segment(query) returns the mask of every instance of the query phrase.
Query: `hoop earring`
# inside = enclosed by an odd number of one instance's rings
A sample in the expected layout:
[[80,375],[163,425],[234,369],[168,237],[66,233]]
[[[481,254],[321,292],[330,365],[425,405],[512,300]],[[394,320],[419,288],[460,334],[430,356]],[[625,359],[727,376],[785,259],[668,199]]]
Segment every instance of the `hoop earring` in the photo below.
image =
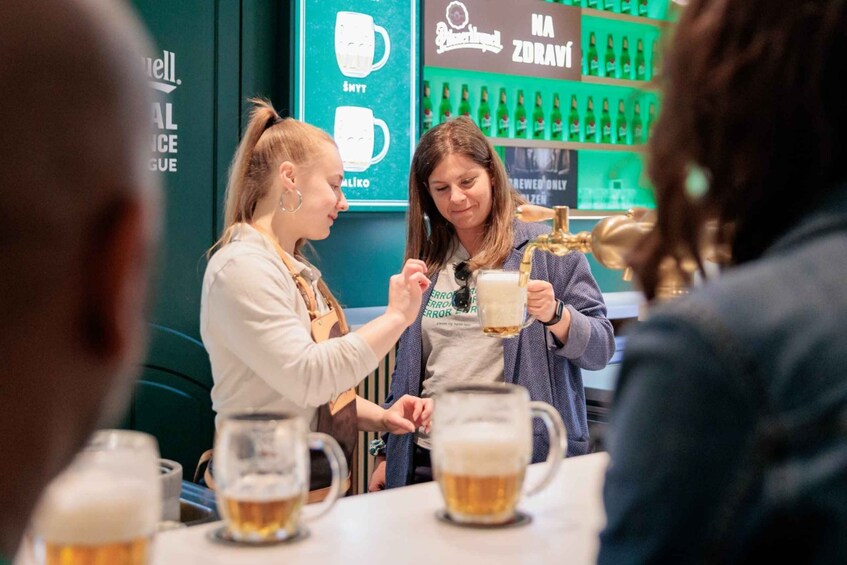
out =
[[284,202],[284,193],[281,197],[279,203],[279,208],[284,212],[290,213],[294,213],[298,211],[301,207],[303,203],[303,199],[302,195],[299,190],[293,188],[293,192],[295,192],[298,198],[298,202],[296,206],[292,209],[286,208]]

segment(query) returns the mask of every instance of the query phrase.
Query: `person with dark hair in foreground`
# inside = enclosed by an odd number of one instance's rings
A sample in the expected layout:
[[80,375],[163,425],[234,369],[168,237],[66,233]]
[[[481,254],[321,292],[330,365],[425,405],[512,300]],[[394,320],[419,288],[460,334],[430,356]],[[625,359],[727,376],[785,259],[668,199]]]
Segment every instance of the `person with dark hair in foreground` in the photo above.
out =
[[847,244],[847,104],[847,2],[832,0],[692,0],[684,8],[664,61],[664,104],[649,146],[649,172],[657,192],[657,226],[638,248],[632,260],[649,299],[655,295],[661,266],[668,259],[700,261],[699,241],[707,221],[717,222],[717,243],[731,249],[733,265],[688,296],[653,311],[647,321],[630,336],[618,384],[608,446],[611,458],[604,489],[607,525],[601,536],[601,564],[735,562],[838,563],[847,563],[847,381],[843,364],[847,354],[847,289],[847,263],[843,259]]

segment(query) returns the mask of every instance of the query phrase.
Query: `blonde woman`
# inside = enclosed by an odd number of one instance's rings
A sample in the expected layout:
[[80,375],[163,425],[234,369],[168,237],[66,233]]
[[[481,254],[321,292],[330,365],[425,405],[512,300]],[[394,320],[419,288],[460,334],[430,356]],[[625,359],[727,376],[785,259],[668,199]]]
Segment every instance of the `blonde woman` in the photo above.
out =
[[342,310],[315,267],[306,260],[301,250],[307,241],[325,239],[338,215],[349,208],[341,189],[343,169],[337,146],[327,132],[291,118],[281,118],[268,102],[254,99],[251,117],[233,161],[227,191],[224,230],[211,255],[204,277],[201,304],[201,335],[210,357],[214,383],[212,391],[213,408],[219,416],[246,410],[285,411],[300,415],[315,429],[333,434],[350,458],[359,429],[403,434],[428,425],[432,402],[408,396],[387,410],[355,395],[350,391],[374,369],[418,313],[422,291],[428,287],[423,261],[407,260],[401,273],[390,278],[388,305],[384,314],[353,332],[348,332]]

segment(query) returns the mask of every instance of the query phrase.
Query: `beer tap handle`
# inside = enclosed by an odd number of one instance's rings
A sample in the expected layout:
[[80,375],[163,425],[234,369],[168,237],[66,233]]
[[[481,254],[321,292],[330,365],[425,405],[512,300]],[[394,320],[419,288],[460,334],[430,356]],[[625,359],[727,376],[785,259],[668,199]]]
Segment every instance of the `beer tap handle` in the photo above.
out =
[[548,208],[536,205],[524,204],[516,208],[515,217],[519,220],[525,222],[536,222],[550,220],[554,218],[555,213],[553,209]]

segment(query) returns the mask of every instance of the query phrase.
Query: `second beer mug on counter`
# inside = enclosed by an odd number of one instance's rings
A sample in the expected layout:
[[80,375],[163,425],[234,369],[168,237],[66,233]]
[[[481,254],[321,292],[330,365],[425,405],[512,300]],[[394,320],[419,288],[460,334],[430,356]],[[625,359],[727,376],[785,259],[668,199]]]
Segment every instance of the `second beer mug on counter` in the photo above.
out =
[[[526,389],[517,385],[496,384],[447,387],[437,398],[433,415],[432,448],[433,470],[444,499],[446,519],[457,524],[480,525],[502,525],[515,522],[519,517],[516,508],[522,494],[533,494],[543,489],[555,475],[566,452],[567,443],[566,432],[561,417],[553,407],[543,402],[531,402]],[[532,417],[541,418],[547,428],[550,439],[546,473],[533,488],[523,490],[526,469],[532,458],[533,440]]]
[[219,430],[215,450],[214,468],[218,508],[227,526],[213,532],[213,539],[251,544],[261,544],[290,540],[301,536],[305,532],[301,524],[310,483],[310,466],[309,449],[322,450],[328,458],[332,474],[330,493],[322,503],[309,508],[308,519],[315,518],[327,512],[342,493],[343,478],[347,476],[346,460],[341,449],[332,437],[321,433],[309,433],[305,422],[300,418],[290,415],[277,413],[248,413],[226,416]]
[[485,269],[478,272],[476,276],[476,295],[478,316],[483,332],[487,335],[494,337],[508,338],[517,336],[520,331],[536,320],[531,316],[526,318],[527,288],[519,285],[520,272],[497,269]]

